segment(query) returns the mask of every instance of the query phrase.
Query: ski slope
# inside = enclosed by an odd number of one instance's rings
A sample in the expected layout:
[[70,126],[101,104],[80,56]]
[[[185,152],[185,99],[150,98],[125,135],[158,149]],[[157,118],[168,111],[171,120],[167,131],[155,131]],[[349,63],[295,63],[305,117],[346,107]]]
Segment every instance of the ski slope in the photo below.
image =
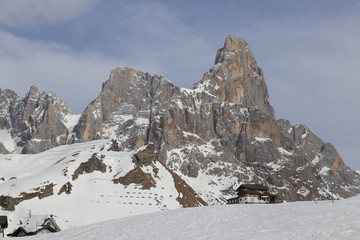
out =
[[[292,240],[356,240],[360,239],[360,196],[344,200],[320,202],[316,204],[310,201],[278,204],[274,205],[229,205],[179,209],[129,217],[103,222],[68,230],[50,235],[52,240],[91,240],[138,239],[169,239],[174,240],[207,239],[225,239]],[[50,236],[45,235],[28,238],[32,240],[48,240]]]

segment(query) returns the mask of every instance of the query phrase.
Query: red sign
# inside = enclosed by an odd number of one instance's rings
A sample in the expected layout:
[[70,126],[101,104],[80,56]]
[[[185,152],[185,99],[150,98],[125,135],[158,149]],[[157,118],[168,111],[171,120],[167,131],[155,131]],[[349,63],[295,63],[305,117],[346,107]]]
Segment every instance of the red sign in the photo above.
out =
[[305,187],[303,186],[299,188],[297,192],[299,194],[303,195],[305,197],[311,192]]

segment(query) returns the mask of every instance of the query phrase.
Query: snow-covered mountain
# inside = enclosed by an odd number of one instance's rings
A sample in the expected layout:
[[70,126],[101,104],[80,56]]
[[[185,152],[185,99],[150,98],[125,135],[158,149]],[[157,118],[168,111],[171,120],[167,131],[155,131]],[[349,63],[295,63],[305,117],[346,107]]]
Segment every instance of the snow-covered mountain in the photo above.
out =
[[72,114],[65,102],[51,92],[39,92],[35,86],[31,86],[30,90],[22,100],[14,91],[8,89],[0,90],[0,153],[8,154],[9,153],[38,153],[63,144],[67,143],[67,137],[77,123],[80,116]]
[[118,152],[115,142],[103,140],[89,142],[61,146],[38,154],[28,155],[11,154],[7,155],[0,155],[0,166],[2,177],[0,181],[0,204],[2,208],[0,215],[8,215],[10,222],[10,229],[17,228],[19,223],[27,216],[29,211],[36,215],[52,214],[56,216],[56,220],[60,227],[64,229],[116,218],[164,210],[207,205],[204,201],[196,195],[192,188],[188,185],[176,174],[160,163],[154,161],[154,152],[150,145],[136,151]]
[[237,185],[246,182],[264,183],[287,200],[299,200],[296,190],[299,185],[306,185],[316,197],[330,198],[331,181],[337,185],[333,189],[336,198],[349,197],[360,192],[360,175],[346,166],[334,147],[330,144],[324,142],[305,126],[301,124],[293,126],[286,120],[277,120],[272,107],[268,101],[268,92],[262,71],[258,66],[247,44],[243,39],[228,35],[223,48],[219,49],[216,55],[215,64],[192,89],[179,88],[164,77],[150,74],[126,67],[119,67],[111,72],[109,80],[104,83],[100,95],[88,105],[74,129],[73,141],[87,141],[104,138],[117,139],[122,149],[135,149],[151,143],[155,146],[157,159],[188,182],[201,197],[210,204],[224,203],[224,197],[230,196]]
[[[186,239],[190,240],[205,239],[209,240],[228,239],[244,239],[299,240],[358,240],[360,233],[360,197],[355,197],[348,199],[333,202],[329,201],[316,203],[308,201],[304,202],[288,203],[273,205],[234,205],[205,207],[174,210],[118,219],[77,228],[53,234],[50,239],[57,240],[85,240],[142,239],[164,239],[179,240]],[[45,240],[49,239],[47,235],[30,238],[34,240]]]
[[[266,185],[286,201],[304,200],[296,192],[299,185],[305,185],[317,199],[329,199],[332,195],[337,199],[350,197],[360,192],[360,174],[347,167],[332,145],[321,140],[308,128],[302,124],[292,125],[286,120],[276,119],[274,111],[268,100],[268,92],[262,71],[258,66],[245,40],[227,35],[224,46],[217,51],[214,65],[192,89],[179,88],[162,76],[152,75],[127,67],[119,67],[112,71],[108,80],[102,86],[100,94],[86,108],[80,116],[73,115],[62,100],[52,93],[41,93],[33,86],[23,100],[10,90],[0,90],[0,151],[5,154],[0,156],[0,204],[3,210],[12,211],[13,219],[30,209],[44,213],[57,215],[70,225],[80,225],[101,220],[166,209],[211,204],[222,204],[234,194],[234,189],[242,183],[260,183]],[[94,211],[94,218],[78,219],[87,211]],[[149,201],[124,201],[118,199],[149,199]]]

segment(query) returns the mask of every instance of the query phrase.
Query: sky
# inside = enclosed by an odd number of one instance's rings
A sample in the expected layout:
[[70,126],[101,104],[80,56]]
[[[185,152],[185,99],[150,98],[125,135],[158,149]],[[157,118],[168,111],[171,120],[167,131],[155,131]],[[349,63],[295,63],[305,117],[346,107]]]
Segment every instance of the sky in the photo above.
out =
[[0,0],[0,89],[13,89],[19,96],[24,97],[31,85],[37,86],[40,91],[52,91],[67,102],[73,113],[82,113],[86,106],[100,93],[102,83],[108,79],[111,70],[121,66],[127,66],[152,74],[162,75],[180,87],[190,88],[213,66],[217,49],[223,46],[226,35],[230,33],[243,38],[248,42],[259,66],[263,69],[272,105],[278,118],[288,119],[293,125],[301,123],[306,125],[325,142],[330,142],[335,146],[345,162],[353,169],[360,169],[360,130],[358,126],[360,109],[357,105],[360,101],[360,84],[358,71],[360,55],[360,0],[224,0],[220,1],[190,0],[160,0],[156,1],[134,0],[24,0],[20,1]]

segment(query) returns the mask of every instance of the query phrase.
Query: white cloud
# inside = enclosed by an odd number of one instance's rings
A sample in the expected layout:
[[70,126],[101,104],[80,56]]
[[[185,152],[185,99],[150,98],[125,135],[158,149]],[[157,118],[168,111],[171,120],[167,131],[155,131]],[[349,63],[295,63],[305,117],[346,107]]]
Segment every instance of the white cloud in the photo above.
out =
[[1,0],[0,5],[0,25],[4,26],[15,27],[21,26],[22,27],[29,27],[33,28],[38,26],[54,24],[55,23],[65,21],[71,19],[80,15],[87,11],[96,4],[100,0],[61,0],[57,1],[49,0],[23,0],[19,1],[9,0]]
[[[212,63],[216,51],[209,48],[205,40],[196,34],[170,13],[168,8],[156,3],[140,3],[133,2],[123,7],[129,16],[119,16],[121,21],[103,26],[111,28],[111,48],[119,48],[126,49],[126,54],[119,56],[114,55],[108,56],[100,52],[91,49],[79,51],[75,46],[69,46],[56,42],[33,40],[16,36],[11,33],[0,30],[0,72],[1,88],[10,88],[23,97],[31,85],[37,86],[40,90],[53,91],[68,102],[74,112],[81,112],[89,102],[97,96],[101,89],[101,83],[107,79],[111,70],[119,66],[128,66],[152,74],[158,74],[166,77],[177,85],[189,87],[201,78],[202,73],[211,67],[206,56],[209,55]],[[116,40],[121,38],[124,44],[119,44]],[[84,87],[86,87],[86,96],[82,96]],[[112,24],[118,26],[115,31]],[[199,78],[192,79],[195,74]]]
[[[118,37],[127,40],[126,47],[129,54],[128,58],[135,63],[141,60],[149,62],[155,62],[162,66],[161,71],[155,73],[163,75],[178,85],[185,87],[189,87],[196,82],[200,80],[204,72],[210,69],[217,49],[211,49],[209,42],[192,28],[179,19],[174,11],[159,3],[145,2],[139,3],[135,1],[125,6],[127,15],[123,17],[118,27],[123,30],[118,32]],[[145,71],[155,71],[145,69]],[[123,35],[126,31],[126,36]],[[194,75],[198,77],[193,78]]]
[[29,40],[0,30],[0,88],[4,89],[8,88],[14,90],[18,95],[23,96],[29,89],[31,85],[37,86],[40,91],[52,91],[67,102],[71,108],[76,113],[81,113],[85,108],[101,91],[101,84],[108,79],[111,70],[119,66],[128,66],[139,70],[148,71],[152,74],[158,73],[163,71],[163,64],[146,59],[137,59],[135,62],[130,59],[124,59],[117,57],[107,56],[95,50],[90,50],[79,52],[66,45],[52,42]]
[[38,42],[25,39],[6,33],[0,31],[0,72],[1,88],[8,88],[13,90],[23,97],[32,85],[38,86],[39,90],[48,91],[52,91],[68,102],[72,109],[77,112],[81,112],[89,102],[97,96],[101,89],[101,83],[106,80],[112,68],[120,65],[122,60],[104,56],[96,52],[85,52],[80,54],[71,51],[69,47],[54,43],[48,42]]

